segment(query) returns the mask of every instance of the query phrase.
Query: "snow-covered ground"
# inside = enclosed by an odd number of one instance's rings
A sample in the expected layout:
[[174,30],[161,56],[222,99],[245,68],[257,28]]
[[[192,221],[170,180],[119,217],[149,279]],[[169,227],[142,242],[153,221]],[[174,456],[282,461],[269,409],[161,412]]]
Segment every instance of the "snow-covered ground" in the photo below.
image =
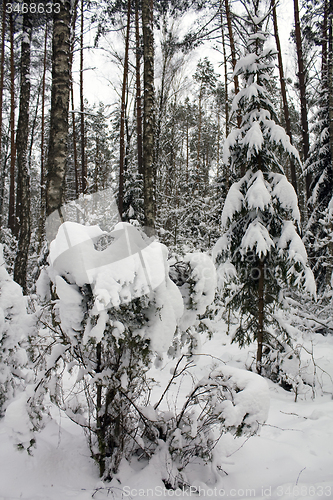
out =
[[[117,498],[164,498],[175,497],[279,499],[290,500],[298,498],[304,500],[324,498],[333,498],[333,417],[332,382],[329,375],[333,377],[333,337],[317,335],[312,340],[314,347],[314,356],[318,364],[316,376],[321,385],[314,400],[310,388],[305,387],[295,403],[295,395],[267,380],[270,396],[270,408],[268,418],[257,436],[235,438],[229,434],[222,436],[216,451],[222,465],[219,476],[213,470],[194,462],[188,467],[187,476],[191,484],[189,489],[167,490],[161,480],[160,469],[164,466],[162,453],[158,454],[144,467],[138,463],[129,464],[123,463],[118,477],[109,484],[100,482],[97,467],[90,458],[85,438],[81,430],[57,410],[53,410],[54,418],[37,437],[37,446],[31,456],[14,448],[7,422],[0,421],[0,500],[77,500]],[[203,340],[202,355],[196,357],[196,369],[192,372],[198,380],[207,372],[207,367],[217,362],[218,357],[229,366],[243,369],[255,352],[255,345],[241,350],[234,344],[230,344],[230,337],[226,335],[226,325],[220,321],[211,340]],[[166,359],[163,369],[151,371],[155,379],[159,378],[162,391],[170,377],[170,371],[176,362]],[[181,387],[175,386],[170,398],[181,397],[188,389],[185,377]],[[307,369],[309,374],[313,368],[310,363]]]

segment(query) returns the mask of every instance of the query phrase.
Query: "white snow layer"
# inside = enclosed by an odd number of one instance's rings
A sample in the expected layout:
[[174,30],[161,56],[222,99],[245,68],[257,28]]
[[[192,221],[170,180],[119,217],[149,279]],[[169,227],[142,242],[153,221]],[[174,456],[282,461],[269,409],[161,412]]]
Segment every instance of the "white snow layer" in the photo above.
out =
[[260,124],[258,121],[254,121],[242,140],[241,143],[248,146],[247,155],[247,160],[249,160],[253,154],[258,154],[262,147],[264,143],[264,139]]
[[297,195],[294,188],[288,180],[285,175],[274,173],[272,173],[271,176],[273,180],[273,186],[272,196],[276,197],[279,201],[282,207],[288,210],[291,210],[293,219],[300,223],[300,212],[299,212]]
[[240,211],[243,205],[244,197],[240,190],[243,183],[244,178],[239,181],[234,183],[230,188],[227,195],[224,205],[221,218],[222,228],[226,228],[229,219],[231,221],[235,214]]
[[63,329],[70,335],[80,330],[83,317],[82,297],[79,288],[87,284],[91,285],[95,300],[93,314],[98,316],[97,323],[93,328],[87,327],[84,336],[85,343],[93,336],[98,343],[103,335],[108,317],[107,310],[129,303],[136,298],[147,294],[155,303],[156,309],[150,308],[156,312],[151,317],[145,335],[151,340],[151,349],[161,354],[169,347],[179,319],[183,312],[183,304],[180,292],[168,276],[167,253],[166,247],[156,241],[151,241],[136,228],[126,223],[118,223],[110,234],[114,238],[109,246],[104,250],[97,250],[94,243],[105,233],[96,226],[85,226],[72,222],[65,222],[59,229],[56,239],[52,243],[50,249],[51,279],[55,284],[59,300],[58,307]]
[[274,243],[270,236],[268,231],[259,219],[255,219],[248,227],[242,239],[241,245],[242,253],[246,254],[249,249],[255,249],[256,253],[260,257],[267,254],[274,245]]
[[227,385],[232,395],[232,400],[228,399],[221,403],[221,408],[226,427],[238,427],[243,422],[253,432],[257,431],[259,424],[264,423],[267,419],[270,405],[270,401],[268,385],[265,379],[252,372],[247,371],[229,366],[224,366],[222,370],[223,376],[227,381]]
[[250,209],[252,208],[264,210],[271,202],[270,187],[268,183],[265,183],[262,171],[259,170],[254,174],[251,186],[249,188],[246,194],[246,198],[248,205]]

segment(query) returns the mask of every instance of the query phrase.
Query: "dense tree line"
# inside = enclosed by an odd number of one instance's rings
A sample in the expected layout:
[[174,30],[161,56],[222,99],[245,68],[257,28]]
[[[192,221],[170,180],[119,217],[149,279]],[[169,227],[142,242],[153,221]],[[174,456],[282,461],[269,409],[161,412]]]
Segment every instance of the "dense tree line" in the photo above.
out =
[[[113,187],[121,216],[125,220],[136,219],[151,229],[161,230],[160,236],[165,242],[179,247],[193,235],[192,246],[210,248],[228,186],[245,171],[234,171],[224,164],[222,154],[223,143],[235,119],[239,127],[241,118],[230,113],[232,96],[238,93],[242,83],[233,71],[247,35],[247,28],[241,21],[249,8],[247,2],[239,2],[232,11],[228,1],[174,4],[170,2],[102,2],[98,6],[85,2],[61,3],[61,11],[49,9],[46,2],[41,17],[13,2],[4,3],[2,8],[1,53],[2,66],[1,77],[1,211],[2,229],[8,229],[19,244],[14,276],[27,292],[27,262],[35,247],[42,248],[44,219],[68,200],[100,188]],[[308,110],[319,110],[325,104],[329,117],[331,93],[331,15],[329,2],[307,3],[300,12],[298,2],[294,2],[295,25],[292,35],[295,41],[297,73],[294,82],[286,81],[278,25],[278,8],[272,0],[267,21],[276,42],[280,82],[271,83],[277,108],[282,109],[280,117],[291,140],[299,149],[305,168],[304,173],[291,159],[286,171],[300,200],[304,231],[308,220],[314,221],[313,211],[319,203],[321,214],[331,201],[320,196],[315,179],[322,179],[320,171],[315,173],[312,159],[321,147],[312,141],[317,137],[318,120],[312,131],[308,124],[316,114]],[[123,69],[118,110],[110,119],[107,110],[111,104],[106,93],[95,119],[95,103],[90,103],[84,87],[85,37],[88,30],[95,30],[97,46],[102,46],[105,38],[123,35],[124,53],[114,54],[116,64]],[[192,76],[182,71],[197,46],[210,41],[219,52],[225,75],[216,75],[208,56],[200,60]],[[189,9],[196,12],[198,21],[180,36],[175,27],[183,22]],[[107,125],[105,138],[91,129],[99,119]],[[79,80],[75,82],[72,72],[75,59],[79,65]],[[326,154],[329,164],[332,139],[327,139]],[[321,68],[314,64],[314,55],[321,52]],[[215,191],[216,185],[223,186],[219,201]],[[73,88],[78,85],[80,90],[78,103]],[[308,227],[308,234],[316,234],[317,228]],[[330,174],[326,173],[324,182],[329,182]],[[329,125],[327,138],[333,136]],[[292,83],[299,96],[293,92]],[[154,55],[154,44],[158,49]]]

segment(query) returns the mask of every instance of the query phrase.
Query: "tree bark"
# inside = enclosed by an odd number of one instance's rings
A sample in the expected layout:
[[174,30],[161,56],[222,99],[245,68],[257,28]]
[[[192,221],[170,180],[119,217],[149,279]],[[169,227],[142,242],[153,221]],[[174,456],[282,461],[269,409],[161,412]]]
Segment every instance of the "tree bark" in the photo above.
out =
[[201,81],[200,86],[199,94],[198,109],[198,132],[197,151],[197,155],[196,170],[197,182],[199,186],[201,172],[200,171],[200,164],[201,144],[201,140],[202,118],[202,98],[203,88],[203,84]]
[[135,23],[136,45],[136,98],[137,138],[137,148],[138,166],[138,170],[139,174],[143,174],[143,161],[142,154],[143,156],[142,145],[142,109],[141,86],[141,79],[140,60],[141,56],[139,28],[139,0],[136,0],[135,7]]
[[329,43],[328,36],[328,21],[330,2],[329,0],[323,0],[323,12],[324,16],[323,19],[322,42],[322,65],[321,69],[322,73],[322,79],[327,79],[327,75],[328,53],[328,47]]
[[86,144],[85,135],[85,129],[84,106],[83,78],[83,70],[84,72],[83,63],[83,55],[84,33],[84,0],[81,0],[81,13],[80,36],[80,124],[81,146],[81,161],[82,183],[81,181],[82,189],[82,193],[85,194],[87,193],[87,167],[85,151]]
[[328,25],[328,37],[329,41],[328,46],[328,59],[327,63],[328,77],[329,107],[329,143],[331,158],[331,164],[332,166],[333,152],[333,0],[330,0],[329,4]]
[[40,251],[42,246],[44,231],[45,233],[45,215],[46,209],[45,205],[46,201],[45,176],[45,103],[46,81],[47,59],[47,50],[48,30],[48,26],[47,21],[45,26],[44,43],[44,56],[43,65],[42,88],[42,99],[41,106],[42,110],[41,123],[41,152],[40,175],[40,218],[39,222],[38,247],[38,254]]
[[10,177],[9,200],[8,226],[14,234],[16,226],[15,212],[15,166],[16,156],[15,133],[15,78],[14,55],[14,37],[13,33],[14,29],[13,22],[13,17],[10,13],[10,85],[10,103],[10,142],[11,146],[10,151]]
[[[229,37],[230,47],[231,51],[232,67],[234,71],[237,61],[236,56],[236,52],[234,39],[232,26],[231,19],[231,14],[228,0],[225,0],[225,6],[227,21]],[[235,95],[237,95],[239,91],[239,84],[238,75],[234,75],[233,80],[234,78],[234,87]],[[237,123],[239,129],[241,125],[241,116],[237,114]]]
[[2,116],[3,98],[4,76],[4,71],[5,49],[5,42],[6,20],[6,0],[4,0],[2,10],[2,19],[1,40],[0,45],[1,45],[0,68],[1,73],[0,76],[0,173],[2,170],[2,124]]
[[[281,47],[277,21],[276,4],[275,0],[271,0],[271,5],[273,20],[274,30],[274,34],[277,48],[280,83],[283,105],[284,116],[286,125],[286,131],[290,139],[290,143],[293,144],[292,138],[290,117],[287,96],[284,74]],[[297,185],[296,169],[294,161],[290,158],[290,163],[291,181],[296,193],[298,192]]]
[[[298,65],[298,75],[300,91],[301,113],[301,123],[303,143],[303,159],[305,163],[307,159],[309,152],[309,133],[307,111],[306,87],[305,78],[304,61],[303,57],[302,46],[299,12],[298,0],[294,0],[294,7],[295,29],[296,44]],[[307,174],[306,179],[306,190],[307,200],[310,196],[310,176],[311,175]]]
[[118,208],[121,220],[123,219],[123,207],[124,185],[124,173],[125,151],[125,125],[126,103],[126,94],[128,74],[129,45],[130,26],[131,0],[128,0],[127,5],[127,24],[125,42],[125,51],[123,73],[121,104],[120,134],[120,153],[119,176]]
[[225,41],[225,37],[223,24],[222,1],[223,0],[220,0],[220,14],[221,30],[222,44],[224,64],[224,73],[225,95],[225,124],[225,137],[227,137],[229,133],[229,113],[228,90],[228,76],[227,61]]
[[154,154],[154,46],[153,23],[153,12],[151,0],[142,0],[142,14],[144,57],[144,109],[143,132],[143,157],[144,179],[144,209],[145,225],[149,233],[153,233],[155,226],[155,177]]
[[19,229],[18,236],[18,249],[15,261],[14,270],[14,279],[22,288],[24,293],[27,293],[27,264],[31,233],[30,210],[30,177],[27,158],[28,146],[29,120],[30,84],[30,58],[31,48],[32,22],[29,11],[23,15],[20,73],[20,98],[18,124],[16,141],[17,155],[17,196],[16,215]]
[[54,210],[59,210],[63,202],[64,182],[65,178],[67,154],[68,124],[70,77],[70,4],[69,0],[65,0],[60,3],[60,11],[59,13],[54,10],[53,19],[53,35],[52,46],[53,50],[52,59],[52,80],[51,101],[50,124],[49,152],[47,166],[47,188],[46,215],[49,216]]
[[78,0],[75,0],[74,10],[72,20],[71,34],[70,51],[70,72],[71,78],[70,91],[72,122],[73,146],[74,175],[75,179],[75,195],[77,199],[81,191],[80,185],[78,164],[77,141],[76,127],[75,116],[74,95],[73,80],[72,71],[74,51],[75,45],[75,35],[77,12],[77,8]]
[[263,341],[264,331],[264,270],[264,263],[262,259],[260,259],[259,264],[259,272],[258,295],[258,321],[257,344],[257,349],[256,366],[258,374],[261,374],[262,364]]

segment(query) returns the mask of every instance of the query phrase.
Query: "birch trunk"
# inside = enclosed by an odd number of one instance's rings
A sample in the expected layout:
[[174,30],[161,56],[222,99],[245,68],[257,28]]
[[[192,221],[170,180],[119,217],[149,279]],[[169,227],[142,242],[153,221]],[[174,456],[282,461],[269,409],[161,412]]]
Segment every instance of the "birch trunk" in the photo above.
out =
[[47,183],[46,216],[50,215],[54,210],[59,210],[63,202],[64,184],[66,168],[67,154],[68,124],[70,77],[70,1],[65,0],[59,4],[61,12],[57,13],[54,9],[53,19],[52,62],[52,80],[51,101],[50,124],[49,152],[47,166]]

